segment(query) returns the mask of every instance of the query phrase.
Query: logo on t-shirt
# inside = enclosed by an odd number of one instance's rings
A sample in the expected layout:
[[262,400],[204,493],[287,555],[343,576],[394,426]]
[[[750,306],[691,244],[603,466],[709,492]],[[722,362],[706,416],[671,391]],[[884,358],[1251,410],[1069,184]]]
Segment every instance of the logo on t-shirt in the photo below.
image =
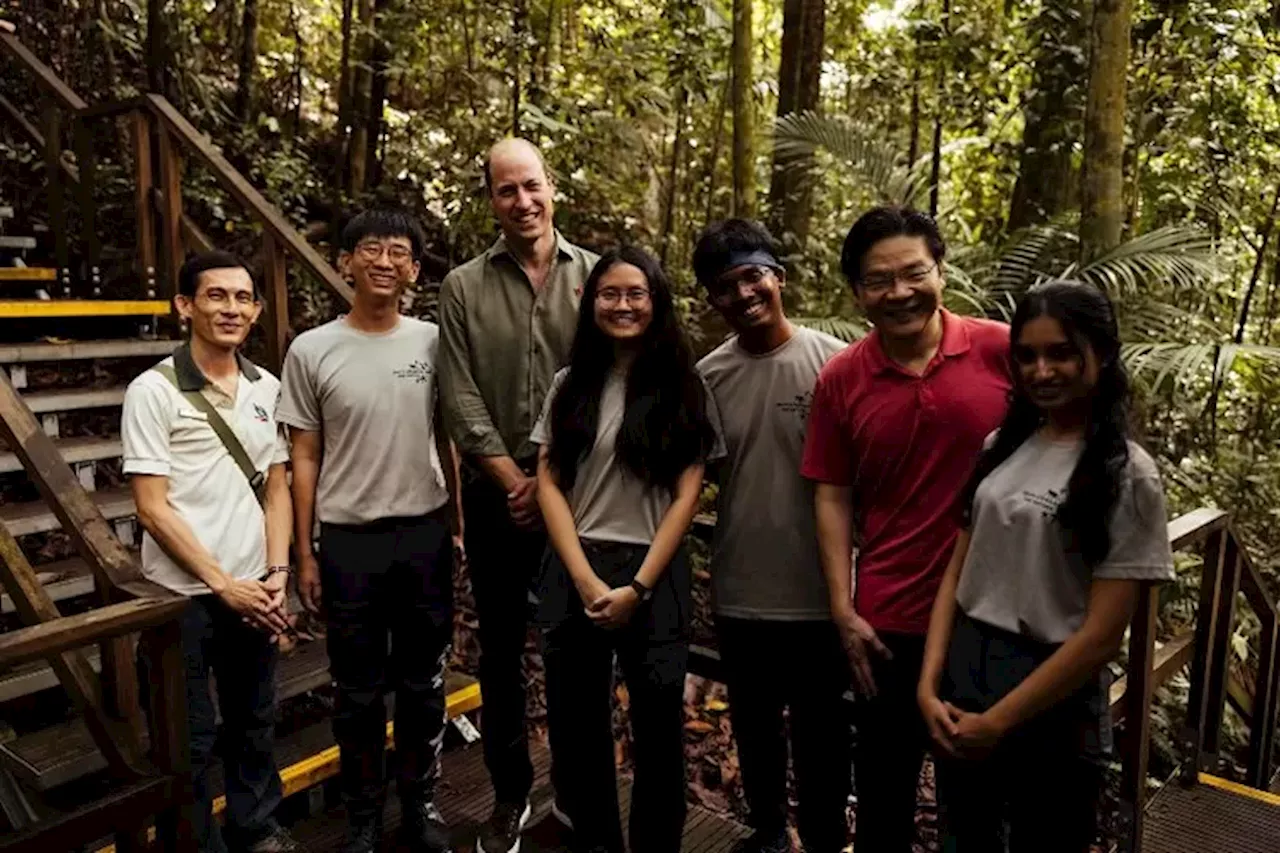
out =
[[780,402],[776,404],[779,409],[785,413],[796,416],[802,426],[806,425],[812,405],[813,395],[812,391],[794,395],[793,399]]
[[269,421],[269,416],[266,410],[259,404],[253,404],[254,417],[260,422],[265,423]]
[[432,366],[428,363],[424,361],[414,361],[405,367],[393,370],[393,374],[396,378],[411,380],[419,384],[428,383],[433,372]]
[[1024,489],[1020,496],[1028,503],[1040,509],[1042,518],[1048,518],[1055,517],[1067,494],[1067,489],[1050,489],[1043,493],[1039,493]]

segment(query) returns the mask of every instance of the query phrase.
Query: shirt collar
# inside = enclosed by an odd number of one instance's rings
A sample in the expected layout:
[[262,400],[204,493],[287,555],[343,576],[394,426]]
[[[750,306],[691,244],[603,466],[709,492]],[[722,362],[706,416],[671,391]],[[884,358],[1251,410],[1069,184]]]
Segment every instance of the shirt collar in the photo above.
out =
[[[508,246],[504,235],[501,234],[487,252],[487,256],[492,259],[502,256],[510,256],[511,252]],[[555,228],[556,247],[557,257],[571,258],[572,254],[568,248],[569,244],[563,237],[559,230]]]
[[[209,382],[192,357],[189,342],[184,342],[173,352],[174,370],[180,389],[185,392],[202,390]],[[243,376],[251,382],[258,382],[262,372],[237,350],[236,356],[239,369]]]
[[[950,358],[964,354],[970,349],[971,343],[968,329],[961,319],[946,309],[941,307],[940,312],[942,324],[942,338],[938,350],[930,367],[940,358]],[[902,370],[884,351],[878,329],[871,332],[872,344],[870,351],[874,364],[874,372],[878,375],[885,372]]]

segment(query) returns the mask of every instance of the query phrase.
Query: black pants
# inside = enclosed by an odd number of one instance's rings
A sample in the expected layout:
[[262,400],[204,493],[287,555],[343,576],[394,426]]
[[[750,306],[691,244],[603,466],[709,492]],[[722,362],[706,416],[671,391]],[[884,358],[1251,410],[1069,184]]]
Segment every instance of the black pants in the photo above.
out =
[[[574,822],[576,849],[624,851],[616,781],[612,712],[614,657],[616,653],[628,691],[633,744],[634,774],[628,836],[632,853],[679,853],[686,811],[683,742],[683,692],[688,660],[689,570],[685,556],[679,553],[656,586],[651,602],[638,608],[627,626],[609,631],[591,624],[559,558],[550,555],[540,616],[546,625],[544,634],[549,733],[560,802]],[[630,583],[647,551],[647,546],[584,543],[590,562],[601,579],[615,588]]]
[[877,692],[873,698],[859,697],[855,713],[857,732],[854,763],[857,796],[855,847],[856,853],[910,853],[914,839],[918,781],[927,745],[927,732],[916,701],[917,685],[923,657],[924,636],[883,633],[878,634],[892,654],[892,659],[883,659],[872,653],[872,666]]
[[731,718],[752,828],[771,836],[785,831],[787,816],[787,775],[788,747],[783,708],[789,709],[791,755],[798,795],[797,823],[806,853],[836,853],[846,847],[848,831],[846,808],[851,786],[850,753],[850,721],[842,696],[849,683],[849,668],[834,625],[828,621],[773,621],[717,617],[716,625],[729,695]]
[[385,694],[395,690],[395,739],[398,768],[397,788],[401,798],[433,798],[438,779],[446,718],[443,672],[452,635],[452,544],[444,512],[438,511],[426,517],[391,519],[360,526],[322,524],[319,555],[324,603],[328,617],[328,654],[338,694],[332,729],[341,751],[341,785],[352,822],[367,822],[380,816],[384,792]]
[[479,624],[478,635],[481,652],[479,676],[484,703],[482,714],[484,758],[498,802],[523,804],[529,794],[534,776],[525,728],[526,686],[522,663],[531,617],[530,593],[546,546],[546,533],[521,529],[511,520],[504,492],[484,475],[468,471],[472,479],[463,489],[466,547]]
[[[1087,853],[1095,835],[1097,801],[1102,779],[1100,759],[1111,748],[1105,681],[1095,679],[1066,699],[1006,735],[991,753],[982,759],[938,758],[938,789],[945,853]],[[958,613],[939,695],[972,713],[986,710],[1020,683],[1058,648],[978,622]]]
[[[225,834],[234,846],[249,846],[275,827],[272,815],[282,799],[281,783],[273,754],[277,649],[266,634],[250,626],[212,594],[192,597],[180,620],[185,668],[193,796],[193,831],[200,853],[225,853],[227,846],[212,816],[213,793],[209,780],[216,742],[224,770],[226,803]],[[144,690],[159,676],[143,655],[139,657],[140,684]],[[220,738],[210,686],[210,671],[216,677],[218,705],[223,720]]]

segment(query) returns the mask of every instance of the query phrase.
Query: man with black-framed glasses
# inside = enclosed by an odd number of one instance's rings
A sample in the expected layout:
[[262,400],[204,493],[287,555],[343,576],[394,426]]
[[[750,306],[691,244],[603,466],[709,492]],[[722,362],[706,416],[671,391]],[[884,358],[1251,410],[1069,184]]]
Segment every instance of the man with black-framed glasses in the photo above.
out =
[[[841,268],[874,331],[827,362],[816,384],[802,467],[802,475],[814,481],[818,540],[834,618],[859,693],[854,768],[858,800],[854,849],[863,853],[908,853],[912,849],[917,783],[928,739],[915,697],[932,604],[959,530],[958,500],[986,436],[1002,422],[1010,387],[1009,330],[1003,323],[952,314],[943,307],[945,242],[932,218],[910,208],[880,207],[867,212],[852,226],[843,246]],[[855,586],[853,553],[858,547]]]
[[[290,427],[299,596],[307,610],[326,612],[331,673],[338,688],[333,730],[341,751],[341,785],[350,823],[344,853],[373,853],[380,843],[384,793],[385,693],[395,690],[395,737],[404,839],[415,853],[443,853],[450,849],[449,832],[434,801],[446,721],[443,673],[452,637],[452,578],[454,542],[462,537],[456,455],[440,423],[437,375],[438,326],[399,314],[400,296],[417,279],[424,238],[419,222],[404,212],[374,209],[355,216],[342,231],[341,271],[353,286],[355,297],[349,314],[298,336],[287,354],[277,418]],[[313,524],[320,524],[318,555],[313,546]]]

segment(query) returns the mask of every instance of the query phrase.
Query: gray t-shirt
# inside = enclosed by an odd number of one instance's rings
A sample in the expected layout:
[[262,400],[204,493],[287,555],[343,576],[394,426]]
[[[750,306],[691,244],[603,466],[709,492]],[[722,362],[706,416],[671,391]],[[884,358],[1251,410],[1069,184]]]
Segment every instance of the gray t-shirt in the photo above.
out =
[[841,340],[809,329],[797,327],[790,341],[767,354],[751,355],[732,337],[700,361],[698,367],[714,397],[721,420],[727,456],[722,465],[711,571],[714,610],[727,617],[778,620],[830,619],[828,594],[818,552],[812,483],[799,474],[814,383],[827,360],[846,346]]
[[1157,467],[1151,457],[1138,445],[1129,442],[1130,461],[1109,526],[1112,547],[1103,563],[1089,571],[1078,554],[1068,554],[1055,515],[1066,494],[1068,481],[1083,449],[1083,441],[1058,443],[1035,434],[979,484],[974,503],[970,545],[957,590],[957,604],[973,619],[1048,643],[1062,643],[1084,623],[1092,579],[1172,580],[1173,568],[1164,495]]
[[[594,445],[579,465],[573,489],[566,497],[573,513],[579,539],[647,545],[651,543],[661,521],[672,501],[672,497],[665,489],[649,487],[618,461],[615,452],[616,440],[625,410],[626,374],[616,371],[607,376],[600,401],[597,433]],[[550,410],[570,369],[562,368],[555,375],[545,400],[542,412],[531,433],[530,441],[541,447],[551,442]],[[716,459],[723,451],[719,444],[719,427],[713,402],[708,398],[708,413],[717,434],[717,446],[711,457]]]
[[282,389],[276,419],[294,428],[323,432],[323,455],[317,491],[316,516],[323,523],[363,524],[387,518],[425,515],[446,503],[447,496],[434,439],[434,415],[437,392],[436,368],[439,331],[435,324],[403,316],[394,330],[376,335],[356,330],[343,317],[303,333],[292,343],[283,366]]

